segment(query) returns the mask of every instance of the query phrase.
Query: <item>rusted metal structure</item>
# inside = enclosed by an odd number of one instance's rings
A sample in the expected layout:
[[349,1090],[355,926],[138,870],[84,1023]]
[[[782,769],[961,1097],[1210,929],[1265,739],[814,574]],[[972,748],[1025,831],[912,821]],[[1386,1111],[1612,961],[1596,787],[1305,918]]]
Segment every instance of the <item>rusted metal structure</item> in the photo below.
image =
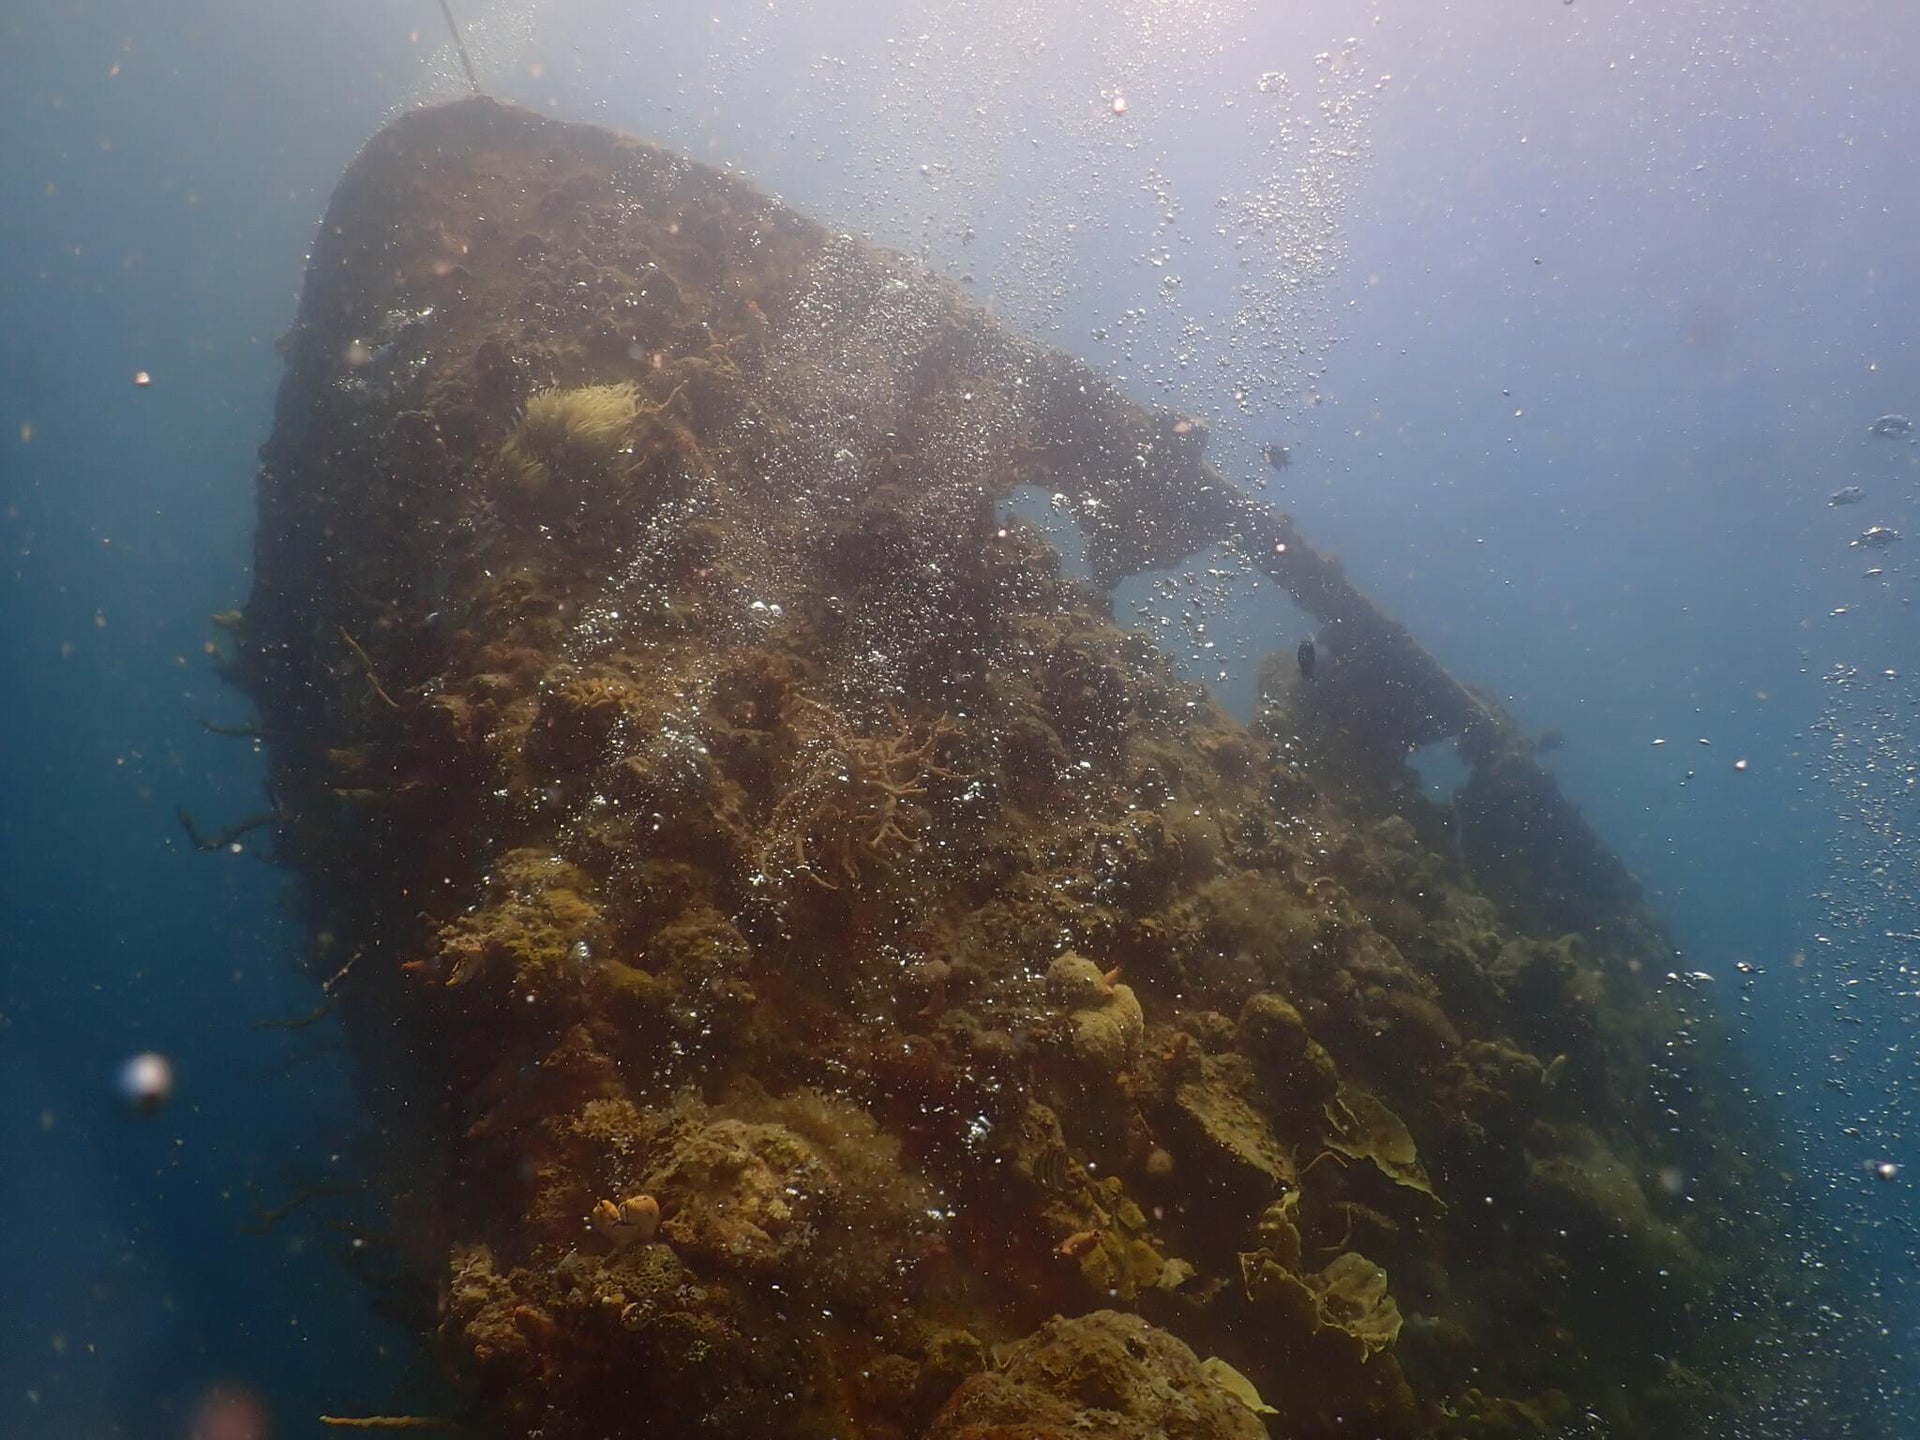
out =
[[[1760,1200],[1790,1203],[1712,1025],[1646,980],[1666,944],[1629,878],[1512,730],[1271,511],[1208,464],[1202,426],[1139,407],[1085,366],[1011,334],[933,274],[820,227],[738,181],[639,142],[477,99],[404,117],[370,143],[341,184],[314,249],[261,479],[257,572],[232,661],[268,739],[279,858],[302,872],[321,959],[379,1093],[423,1151],[395,1195],[407,1266],[438,1290],[427,1324],[456,1365],[472,1429],[515,1435],[1154,1436],[1515,1435],[1595,1422],[1620,1435],[1772,1434],[1751,1329],[1816,1311]],[[1318,617],[1328,652],[1312,683],[1273,684],[1251,728],[1178,679],[1002,502],[1028,484],[1078,496],[1097,586],[1227,544]],[[1452,808],[1422,799],[1407,753],[1457,737],[1472,776]]]

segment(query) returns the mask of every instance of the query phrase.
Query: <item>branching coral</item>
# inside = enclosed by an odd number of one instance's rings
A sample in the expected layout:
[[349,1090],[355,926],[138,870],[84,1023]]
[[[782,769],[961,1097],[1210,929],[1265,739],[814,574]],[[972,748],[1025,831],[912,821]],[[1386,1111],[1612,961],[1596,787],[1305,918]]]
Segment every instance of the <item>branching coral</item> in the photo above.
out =
[[902,805],[925,793],[928,780],[953,775],[933,759],[940,745],[959,730],[945,714],[918,727],[891,710],[897,730],[889,735],[861,736],[850,733],[839,716],[828,707],[802,695],[794,726],[803,735],[804,774],[778,799],[767,825],[769,860],[781,855],[821,888],[835,890],[843,883],[858,884],[863,862],[888,863],[891,853],[917,845],[920,837],[903,823]]

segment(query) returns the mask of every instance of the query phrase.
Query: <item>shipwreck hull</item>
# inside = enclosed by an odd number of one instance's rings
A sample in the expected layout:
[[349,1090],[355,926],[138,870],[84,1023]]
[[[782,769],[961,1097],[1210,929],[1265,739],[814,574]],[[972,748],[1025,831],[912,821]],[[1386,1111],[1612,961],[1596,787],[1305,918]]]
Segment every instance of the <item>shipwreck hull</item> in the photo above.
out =
[[[320,957],[375,1088],[429,1146],[407,1188],[435,1329],[479,1433],[827,1435],[1278,1435],[1759,1434],[1793,1368],[1767,1340],[1808,1297],[1764,1206],[1787,1203],[1713,1030],[1657,986],[1667,945],[1629,878],[1510,731],[1275,515],[1206,464],[1202,426],[1138,408],[1085,367],[1014,336],[916,265],[828,232],[739,182],[639,142],[477,100],[404,117],[372,142],[344,178],[315,247],[261,476],[257,575],[232,662],[268,737],[278,857],[303,875]],[[1029,484],[1076,496],[1099,584],[1226,542],[1283,583],[1322,621],[1328,658],[1310,684],[1276,667],[1255,725],[1239,726],[1135,635],[1002,502]],[[1422,800],[1405,753],[1455,735],[1475,772],[1457,812]]]

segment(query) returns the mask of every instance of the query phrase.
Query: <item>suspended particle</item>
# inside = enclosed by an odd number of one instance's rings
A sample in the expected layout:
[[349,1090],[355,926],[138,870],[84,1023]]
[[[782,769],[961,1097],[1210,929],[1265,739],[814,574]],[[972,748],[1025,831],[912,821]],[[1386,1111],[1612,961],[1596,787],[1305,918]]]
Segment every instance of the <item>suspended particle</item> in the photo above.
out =
[[129,1108],[139,1115],[148,1116],[156,1113],[165,1106],[173,1094],[175,1078],[172,1062],[159,1052],[147,1051],[134,1055],[122,1064],[118,1077],[118,1088]]

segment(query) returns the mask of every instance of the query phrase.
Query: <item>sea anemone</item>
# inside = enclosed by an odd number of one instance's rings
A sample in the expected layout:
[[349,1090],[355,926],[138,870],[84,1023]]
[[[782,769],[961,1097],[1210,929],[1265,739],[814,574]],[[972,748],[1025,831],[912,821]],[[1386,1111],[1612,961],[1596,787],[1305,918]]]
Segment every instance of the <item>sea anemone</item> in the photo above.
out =
[[540,495],[558,478],[576,483],[588,481],[601,472],[615,456],[638,410],[637,389],[630,382],[541,391],[528,400],[520,423],[500,451],[505,471],[528,496]]

